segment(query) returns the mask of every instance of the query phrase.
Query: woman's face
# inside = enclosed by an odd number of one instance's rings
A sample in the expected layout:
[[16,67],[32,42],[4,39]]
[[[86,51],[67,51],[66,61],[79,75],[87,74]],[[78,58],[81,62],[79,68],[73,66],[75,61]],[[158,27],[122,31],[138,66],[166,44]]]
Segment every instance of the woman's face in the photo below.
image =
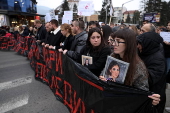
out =
[[110,70],[111,75],[109,75],[113,78],[117,78],[119,75],[119,67],[120,66],[117,65],[113,66]]
[[120,38],[117,38],[117,37],[113,40],[112,44],[114,48],[114,52],[115,54],[119,54],[121,57],[122,59],[125,51],[126,46],[125,45],[125,40]]
[[61,34],[62,32],[63,36],[66,36],[68,32],[67,30],[63,29],[61,29]]
[[90,43],[95,47],[99,46],[101,43],[101,36],[98,32],[95,32],[91,35],[90,39]]

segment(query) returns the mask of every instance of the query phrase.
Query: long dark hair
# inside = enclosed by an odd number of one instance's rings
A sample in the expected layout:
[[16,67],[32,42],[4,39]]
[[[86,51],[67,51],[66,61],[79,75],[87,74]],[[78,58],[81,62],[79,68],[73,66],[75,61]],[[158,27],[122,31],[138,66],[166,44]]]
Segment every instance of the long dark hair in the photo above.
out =
[[120,58],[119,54],[113,54],[112,56],[116,58],[120,59],[126,62],[130,63],[127,73],[125,80],[125,84],[128,85],[130,85],[131,86],[133,82],[133,80],[136,70],[136,66],[140,61],[142,62],[137,53],[137,46],[135,34],[133,31],[133,30],[125,28],[126,29],[121,29],[116,32],[115,33],[111,35],[113,39],[117,37],[118,38],[124,39],[125,41],[125,48],[126,46],[123,58]]
[[[95,27],[97,28],[94,28],[90,29],[88,33],[88,37],[86,42],[86,46],[89,48],[90,48],[94,49],[92,50],[96,52],[101,50],[102,48],[106,46],[105,41],[104,43],[104,39],[101,32],[99,28]],[[90,41],[90,38],[94,32],[96,32],[100,34],[101,38],[101,44],[97,47],[94,48]]]
[[112,32],[112,30],[110,26],[106,25],[102,26],[101,28],[103,32],[103,35],[105,43],[108,43],[108,39]]

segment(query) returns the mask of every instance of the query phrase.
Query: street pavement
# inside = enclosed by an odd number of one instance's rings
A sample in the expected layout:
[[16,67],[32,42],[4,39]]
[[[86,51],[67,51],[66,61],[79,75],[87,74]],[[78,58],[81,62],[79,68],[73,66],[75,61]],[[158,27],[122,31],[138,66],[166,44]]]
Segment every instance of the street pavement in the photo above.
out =
[[[17,54],[16,52],[12,51],[1,50],[0,53],[0,113],[69,113],[69,112],[66,106],[61,103],[60,101],[56,100],[56,98],[48,86],[34,79],[34,72],[31,68],[29,62],[26,57]],[[167,97],[167,101],[166,106],[170,108],[170,85],[169,85],[166,91]],[[165,111],[164,113],[169,113]]]
[[9,51],[1,50],[0,53],[0,113],[69,113],[69,112],[67,108],[64,104],[57,100],[56,99],[56,98],[48,86],[44,84],[39,81],[35,80],[34,76],[34,72],[31,68],[29,62],[25,56],[19,55],[15,52],[13,51]]

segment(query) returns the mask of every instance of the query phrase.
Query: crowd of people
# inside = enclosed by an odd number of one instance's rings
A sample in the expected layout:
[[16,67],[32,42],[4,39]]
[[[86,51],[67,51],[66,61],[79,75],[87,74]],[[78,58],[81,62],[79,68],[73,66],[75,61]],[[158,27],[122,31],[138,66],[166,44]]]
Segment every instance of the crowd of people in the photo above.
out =
[[[15,27],[11,33],[9,27],[0,27],[0,35],[7,37],[13,34],[16,39],[18,34],[22,36],[30,36],[36,38],[36,42],[41,45],[47,48],[55,50],[61,52],[82,65],[82,55],[92,57],[93,60],[91,64],[85,62],[84,66],[87,68],[102,81],[107,82],[107,79],[101,74],[105,66],[107,56],[111,56],[115,58],[129,63],[130,64],[127,72],[124,84],[127,85],[144,90],[154,92],[154,94],[147,96],[153,100],[152,103],[157,109],[159,113],[163,113],[165,108],[166,98],[165,90],[166,91],[167,76],[170,76],[170,42],[165,42],[161,36],[160,37],[160,32],[170,32],[170,22],[168,22],[167,26],[161,26],[157,27],[153,24],[147,21],[143,21],[143,25],[141,26],[128,25],[128,26],[124,24],[120,25],[114,24],[107,25],[103,23],[102,25],[95,21],[88,22],[85,29],[85,22],[82,20],[73,20],[71,24],[66,24],[59,25],[57,20],[53,19],[49,22],[46,22],[44,26],[40,20],[34,20],[34,27],[28,27],[24,25],[17,27]],[[112,64],[109,69],[108,74],[110,74],[111,81],[115,82],[115,77],[119,76],[119,64]],[[111,74],[115,70],[116,75]]]

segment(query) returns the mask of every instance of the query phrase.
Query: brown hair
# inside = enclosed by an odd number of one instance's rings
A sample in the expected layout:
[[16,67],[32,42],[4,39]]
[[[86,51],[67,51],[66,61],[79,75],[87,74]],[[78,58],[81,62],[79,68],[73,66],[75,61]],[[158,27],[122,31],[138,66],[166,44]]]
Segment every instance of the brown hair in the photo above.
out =
[[34,21],[37,25],[38,23],[41,24],[43,23],[39,20],[34,20]]
[[90,29],[88,33],[88,37],[86,41],[86,46],[90,48],[93,48],[92,43],[91,45],[90,39],[93,33],[96,32],[100,34],[101,38],[101,44],[93,50],[96,52],[97,52],[101,50],[102,48],[106,46],[103,35],[102,34],[100,29],[96,27],[97,28],[94,28]]
[[52,19],[50,22],[50,23],[56,25],[54,26],[58,27],[58,21],[56,19]]
[[119,54],[113,54],[112,56],[118,59],[120,59],[126,62],[130,63],[127,73],[125,80],[125,84],[128,85],[132,86],[133,80],[136,70],[136,65],[140,63],[138,62],[142,62],[137,53],[137,46],[135,34],[133,31],[127,28],[123,29],[121,29],[116,32],[115,33],[111,35],[113,39],[117,37],[118,38],[124,39],[125,41],[125,48],[126,46],[125,50],[124,55],[122,59],[120,58]]
[[139,35],[137,27],[133,25],[132,25],[128,27],[131,27],[137,37]]
[[71,28],[69,24],[64,23],[64,24],[61,25],[60,29],[68,30],[68,31],[72,36],[73,34]]

